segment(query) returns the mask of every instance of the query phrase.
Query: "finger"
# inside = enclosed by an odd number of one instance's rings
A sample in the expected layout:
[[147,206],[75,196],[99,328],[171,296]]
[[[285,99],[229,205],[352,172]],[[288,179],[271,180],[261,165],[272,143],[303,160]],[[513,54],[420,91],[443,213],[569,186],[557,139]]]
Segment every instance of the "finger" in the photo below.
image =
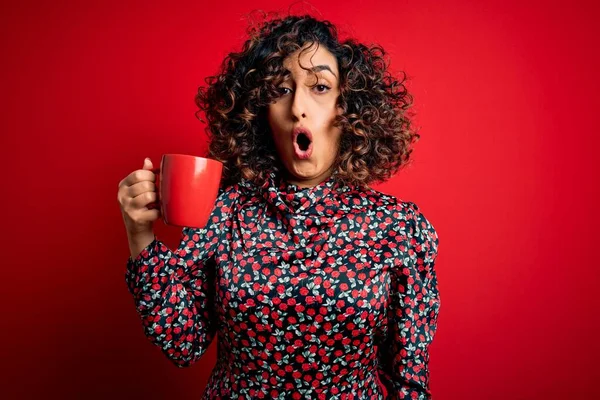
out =
[[132,185],[127,188],[127,194],[133,198],[138,196],[146,192],[156,192],[156,186],[154,182],[145,180],[146,181],[141,181],[136,183]]
[[136,183],[144,181],[148,181],[155,182],[157,176],[150,170],[140,169],[134,171],[127,176],[125,180],[125,185],[130,186]]
[[134,214],[129,214],[130,218],[135,224],[141,225],[156,220],[160,216],[160,212],[157,210],[150,210],[144,209],[146,210],[137,210]]
[[151,170],[153,169],[153,165],[150,159],[151,158],[145,158],[143,165],[143,169],[146,170]]
[[140,213],[140,218],[144,220],[145,221],[153,221],[157,220],[160,216],[160,209],[152,209],[148,210],[142,210]]
[[148,209],[148,205],[151,203],[156,202],[157,198],[156,192],[145,192],[133,198],[132,197],[131,204],[134,209]]

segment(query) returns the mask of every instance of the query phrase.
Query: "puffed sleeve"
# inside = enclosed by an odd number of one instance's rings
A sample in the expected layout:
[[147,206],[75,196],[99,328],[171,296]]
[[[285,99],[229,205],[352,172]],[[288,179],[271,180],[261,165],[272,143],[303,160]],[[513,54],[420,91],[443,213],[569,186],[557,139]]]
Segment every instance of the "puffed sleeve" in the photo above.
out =
[[152,343],[158,346],[167,357],[178,367],[187,367],[201,358],[214,338],[215,332],[214,312],[212,303],[214,286],[214,257],[223,239],[223,230],[229,208],[230,196],[221,188],[207,224],[203,229],[187,227],[182,229],[179,247],[174,252],[155,236],[153,241],[134,258],[130,256],[127,262],[125,280],[129,291],[133,298],[137,312],[141,318],[145,334]]
[[390,399],[408,399],[412,400],[431,399],[431,392],[429,386],[429,347],[435,335],[440,304],[440,298],[434,266],[438,249],[438,236],[433,226],[420,211],[416,204],[409,202],[402,202],[397,214],[392,242],[397,245],[393,265],[390,270],[389,300],[387,314],[388,318],[387,335],[378,347],[379,369],[379,378],[386,388]]

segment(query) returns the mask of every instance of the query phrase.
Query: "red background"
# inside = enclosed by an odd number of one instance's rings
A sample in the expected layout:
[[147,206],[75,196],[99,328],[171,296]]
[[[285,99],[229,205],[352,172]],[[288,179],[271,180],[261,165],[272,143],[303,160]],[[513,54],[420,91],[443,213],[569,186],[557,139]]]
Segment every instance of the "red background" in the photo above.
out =
[[[598,298],[598,111],[599,107],[598,8],[590,1],[455,1],[315,2],[295,6],[337,23],[342,31],[366,42],[379,42],[390,54],[392,69],[408,71],[422,138],[415,148],[413,165],[378,189],[417,203],[436,228],[440,238],[437,270],[442,300],[438,332],[431,348],[431,386],[435,399],[584,399],[600,397]],[[150,156],[156,165],[163,153],[202,154],[205,148],[204,127],[195,117],[194,95],[206,76],[214,73],[225,54],[242,46],[246,21],[242,16],[254,9],[287,9],[287,3],[268,1],[220,1],[158,2],[154,1],[50,2],[19,1],[0,5],[1,80],[2,218],[2,398],[114,398],[159,399],[183,396],[200,397],[215,359],[215,342],[203,360],[188,369],[177,369],[146,339],[123,279],[129,249],[117,199],[117,183]],[[157,223],[156,234],[171,246],[178,246],[180,230]]]

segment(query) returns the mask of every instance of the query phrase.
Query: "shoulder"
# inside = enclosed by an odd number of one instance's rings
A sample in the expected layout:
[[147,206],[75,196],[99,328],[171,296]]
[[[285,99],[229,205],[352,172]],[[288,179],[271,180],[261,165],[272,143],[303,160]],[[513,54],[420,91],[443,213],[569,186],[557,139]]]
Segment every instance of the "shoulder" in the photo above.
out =
[[416,203],[408,201],[403,201],[398,206],[397,214],[400,222],[396,228],[406,237],[407,241],[409,256],[414,256],[427,262],[433,261],[437,255],[439,240],[438,233],[430,220],[425,215],[423,211]]
[[398,221],[403,223],[402,225],[408,230],[407,233],[412,234],[420,234],[421,231],[428,231],[435,232],[433,225],[429,219],[425,215],[423,211],[416,203],[409,201],[398,200],[393,209],[393,218]]
[[401,237],[408,240],[411,248],[419,243],[426,243],[428,246],[437,248],[438,236],[436,229],[420,207],[414,202],[401,199],[389,194],[384,193],[371,189],[372,196],[379,198],[377,204],[380,212],[383,213],[390,236]]
[[414,202],[401,200],[390,195],[390,203],[387,228],[385,236],[392,254],[394,255],[394,265],[409,267],[398,270],[407,275],[412,268],[425,278],[432,272],[434,263],[437,257],[439,241],[438,234],[431,221],[425,215],[422,209]]
[[354,208],[364,208],[376,212],[381,215],[388,215],[394,207],[398,200],[393,196],[384,193],[371,188],[366,188],[346,187],[340,198],[344,204]]
[[347,198],[356,203],[367,205],[372,209],[377,212],[385,218],[387,222],[393,223],[392,222],[405,219],[406,215],[410,213],[411,207],[414,203],[408,202],[389,194],[370,188],[366,188],[362,189],[355,189],[347,192]]
[[416,203],[410,201],[406,201],[393,195],[381,192],[372,188],[354,188],[344,193],[342,200],[343,203],[353,208],[362,208],[369,214],[373,216],[380,222],[381,226],[386,226],[391,235],[409,236],[414,234],[422,228],[429,228],[433,230],[433,227],[422,211]]

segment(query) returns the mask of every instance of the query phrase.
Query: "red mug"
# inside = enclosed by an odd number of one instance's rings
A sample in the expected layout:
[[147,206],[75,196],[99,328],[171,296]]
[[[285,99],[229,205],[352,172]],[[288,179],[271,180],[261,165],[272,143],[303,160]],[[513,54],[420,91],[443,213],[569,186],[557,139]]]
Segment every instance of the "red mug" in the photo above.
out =
[[148,208],[160,208],[162,218],[165,224],[175,226],[201,228],[205,227],[216,201],[221,179],[223,164],[217,160],[189,155],[179,154],[163,154],[160,167],[152,170],[157,176],[157,201],[152,203]]

